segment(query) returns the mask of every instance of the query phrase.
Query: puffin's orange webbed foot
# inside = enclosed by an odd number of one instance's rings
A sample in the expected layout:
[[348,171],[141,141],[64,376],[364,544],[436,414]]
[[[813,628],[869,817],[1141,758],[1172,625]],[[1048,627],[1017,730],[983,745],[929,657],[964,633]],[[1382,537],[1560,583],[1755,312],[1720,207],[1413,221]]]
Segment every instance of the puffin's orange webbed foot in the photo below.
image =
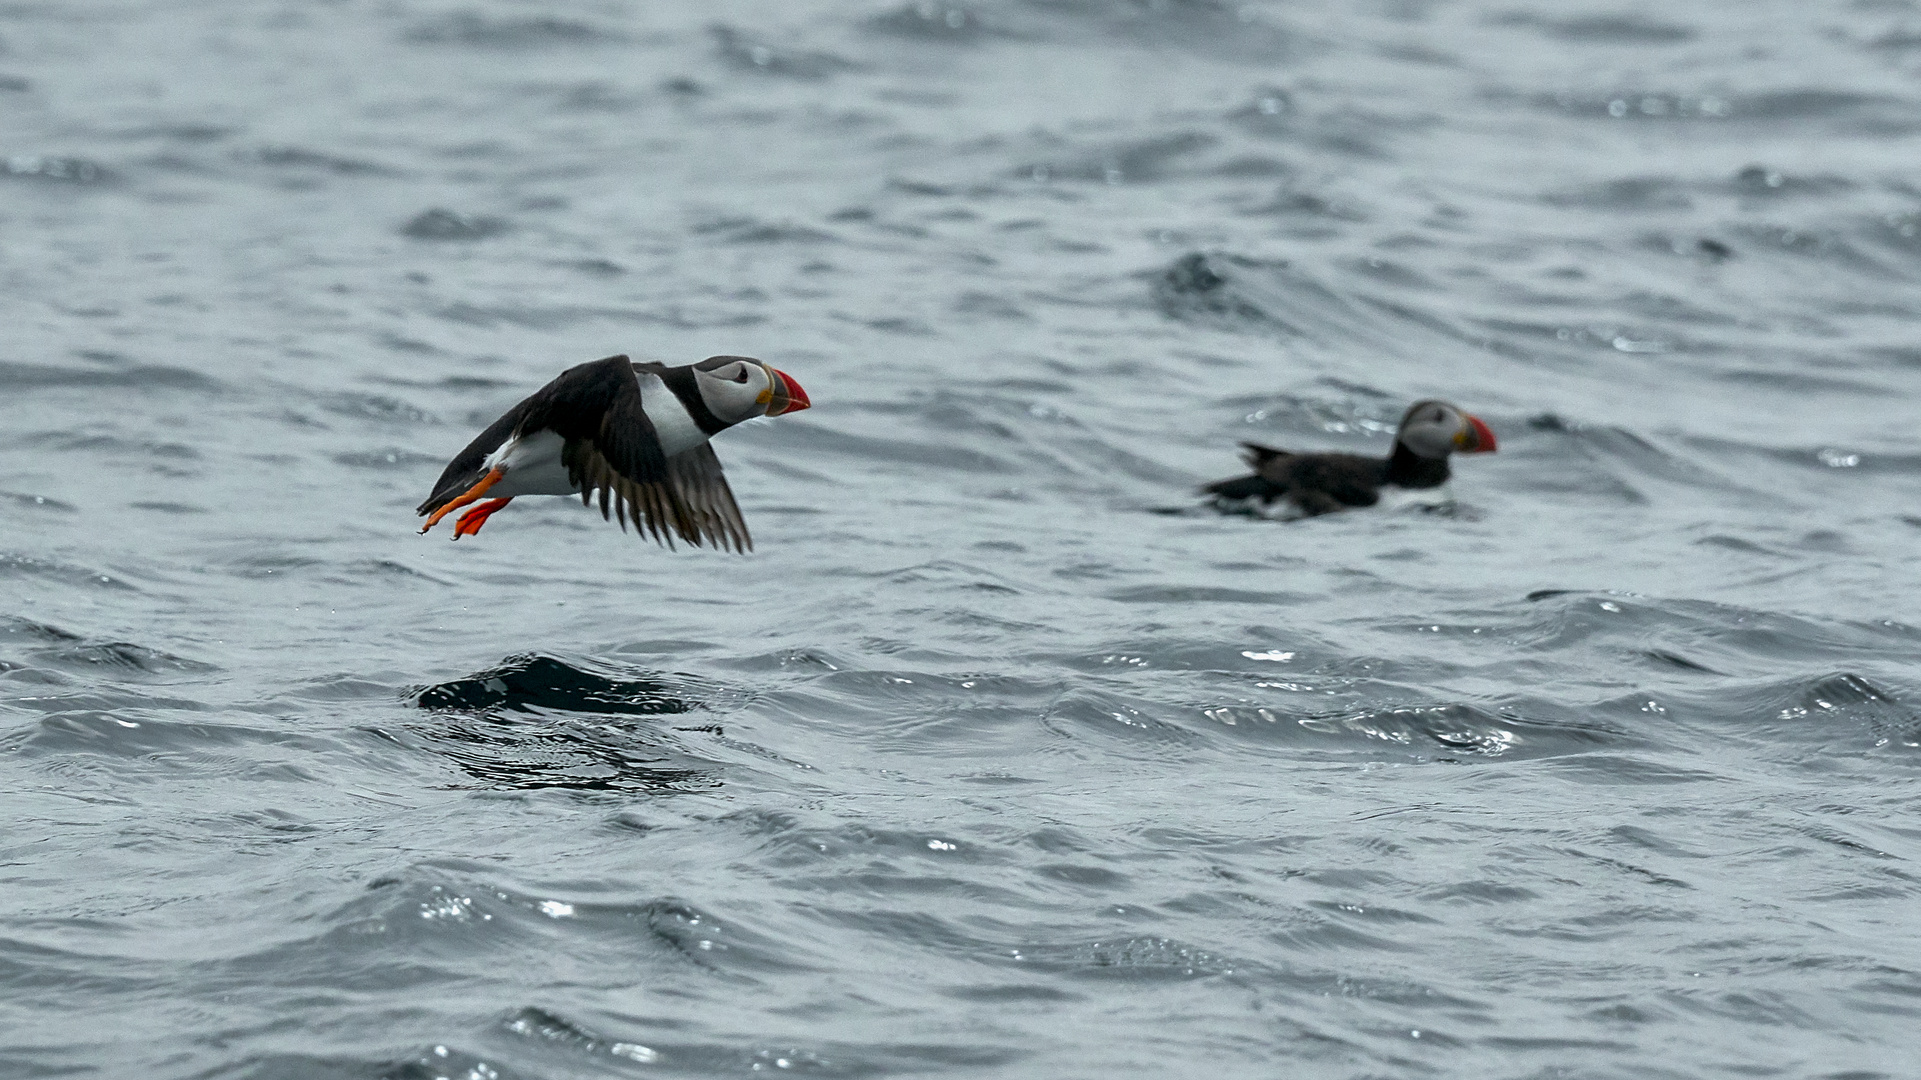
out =
[[507,505],[512,497],[491,499],[481,503],[464,513],[456,522],[453,539],[457,540],[464,535],[475,535],[491,515]]
[[479,500],[485,492],[501,479],[505,474],[505,470],[496,466],[481,480],[458,497],[443,505],[433,512],[419,532],[424,535],[441,519],[454,510]]

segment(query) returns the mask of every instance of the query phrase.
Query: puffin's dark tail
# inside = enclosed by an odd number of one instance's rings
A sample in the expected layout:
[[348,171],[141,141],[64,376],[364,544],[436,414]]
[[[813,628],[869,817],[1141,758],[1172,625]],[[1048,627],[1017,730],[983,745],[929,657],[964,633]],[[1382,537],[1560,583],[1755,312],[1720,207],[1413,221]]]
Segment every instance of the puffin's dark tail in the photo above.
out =
[[1242,442],[1244,460],[1251,467],[1258,470],[1275,459],[1293,456],[1291,452],[1249,442]]
[[1257,498],[1268,501],[1281,497],[1286,489],[1258,474],[1262,467],[1275,459],[1291,456],[1290,452],[1252,443],[1243,442],[1244,458],[1248,465],[1257,470],[1255,475],[1226,479],[1205,485],[1200,489],[1203,493],[1230,500]]
[[1200,489],[1203,493],[1213,495],[1219,498],[1233,500],[1255,498],[1272,499],[1281,495],[1283,489],[1257,474],[1218,481],[1205,485]]

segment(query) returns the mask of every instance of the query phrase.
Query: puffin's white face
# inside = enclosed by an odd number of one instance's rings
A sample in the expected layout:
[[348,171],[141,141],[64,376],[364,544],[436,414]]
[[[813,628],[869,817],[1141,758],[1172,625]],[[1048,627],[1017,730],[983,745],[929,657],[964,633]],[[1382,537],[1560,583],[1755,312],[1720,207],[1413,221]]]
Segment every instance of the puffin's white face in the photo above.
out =
[[1481,421],[1447,402],[1436,400],[1423,400],[1412,405],[1404,416],[1397,437],[1398,441],[1419,457],[1431,459],[1445,458],[1452,452],[1489,452],[1496,449],[1496,440],[1491,430]]
[[764,363],[747,357],[720,356],[713,357],[694,365],[696,384],[708,409],[721,421],[731,424],[762,415],[772,416],[809,407],[807,396],[792,378]]

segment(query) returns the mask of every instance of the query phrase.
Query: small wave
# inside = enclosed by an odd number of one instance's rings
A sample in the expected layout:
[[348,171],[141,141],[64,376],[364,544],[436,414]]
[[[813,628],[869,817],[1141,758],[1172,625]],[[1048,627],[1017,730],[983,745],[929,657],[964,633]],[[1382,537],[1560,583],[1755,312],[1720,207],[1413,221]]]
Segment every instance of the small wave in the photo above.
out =
[[0,388],[27,389],[46,387],[68,387],[189,390],[206,393],[221,389],[221,383],[201,373],[181,368],[159,365],[118,364],[87,368],[73,368],[0,361]]
[[497,236],[510,231],[513,226],[506,219],[492,216],[467,214],[440,208],[432,208],[420,213],[408,221],[399,231],[404,235],[414,239],[440,241],[472,241]]
[[769,222],[749,217],[726,217],[695,224],[691,231],[697,235],[712,236],[727,243],[746,244],[796,243],[809,244],[832,242],[838,239],[832,233],[791,222]]
[[809,81],[824,79],[837,74],[858,69],[858,65],[831,53],[774,45],[725,24],[715,24],[708,29],[719,56],[732,67],[740,70]]
[[236,159],[244,163],[252,163],[275,167],[311,169],[343,176],[367,176],[390,177],[401,175],[398,170],[377,163],[289,145],[267,145],[235,152]]
[[1694,27],[1631,15],[1602,15],[1557,19],[1526,15],[1514,15],[1498,21],[1510,25],[1534,26],[1549,36],[1577,43],[1632,46],[1679,44],[1694,39],[1698,32]]
[[134,585],[114,575],[88,567],[17,551],[0,551],[0,577],[40,577],[74,585],[126,591],[139,591]]
[[1183,131],[1122,143],[1069,156],[1028,163],[1015,168],[1013,176],[1039,182],[1062,181],[1096,182],[1110,185],[1150,182],[1202,170],[1195,158],[1219,144],[1219,138],[1205,132]]
[[623,41],[626,36],[588,22],[555,16],[498,17],[469,12],[455,12],[417,23],[404,34],[406,40],[417,43],[508,50],[590,45]]
[[528,712],[539,710],[620,715],[673,715],[691,711],[702,705],[701,690],[716,690],[688,676],[631,676],[625,673],[595,671],[590,665],[541,654],[525,654],[508,658],[501,665],[462,679],[424,687],[414,692],[411,699],[421,708],[435,710],[501,710]]
[[69,513],[75,512],[77,508],[71,504],[42,495],[7,491],[0,491],[0,498],[10,501],[24,509],[33,510],[46,510]]

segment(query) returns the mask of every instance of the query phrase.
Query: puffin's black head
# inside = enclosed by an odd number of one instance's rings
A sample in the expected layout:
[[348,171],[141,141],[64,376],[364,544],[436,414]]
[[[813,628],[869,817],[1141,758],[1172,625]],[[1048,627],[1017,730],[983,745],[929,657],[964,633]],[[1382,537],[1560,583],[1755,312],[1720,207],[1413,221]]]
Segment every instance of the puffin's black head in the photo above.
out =
[[804,390],[789,376],[756,359],[736,356],[716,356],[692,365],[696,385],[709,411],[724,423],[731,425],[756,416],[776,416],[810,407],[810,402]]
[[1397,442],[1419,457],[1430,459],[1443,459],[1453,452],[1467,453],[1492,452],[1497,449],[1497,439],[1485,423],[1448,402],[1431,399],[1417,402],[1406,411],[1397,434]]

